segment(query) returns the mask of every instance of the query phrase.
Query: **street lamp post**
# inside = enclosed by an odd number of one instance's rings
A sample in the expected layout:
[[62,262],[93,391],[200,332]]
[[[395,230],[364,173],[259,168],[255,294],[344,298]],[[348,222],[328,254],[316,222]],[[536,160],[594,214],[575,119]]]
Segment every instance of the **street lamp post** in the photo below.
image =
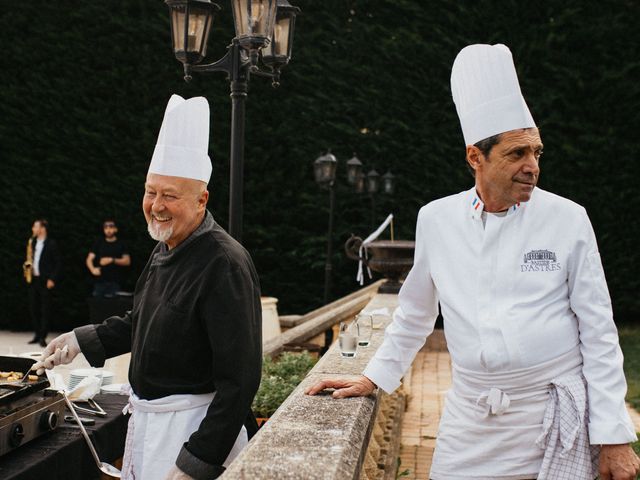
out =
[[[334,213],[334,187],[337,164],[337,158],[328,151],[327,154],[319,156],[314,162],[314,174],[316,183],[329,191],[329,215],[327,241],[327,252],[325,262],[325,271],[323,301],[324,306],[328,303],[331,288],[332,254],[333,221]],[[325,353],[333,341],[333,331],[330,327],[325,333],[325,341],[322,353]]]
[[[191,81],[191,72],[226,72],[230,85],[230,94],[232,103],[230,153],[229,224],[229,232],[238,242],[242,240],[245,103],[248,90],[248,82],[251,74],[271,78],[274,87],[279,86],[280,70],[290,61],[295,19],[300,10],[290,5],[287,0],[231,0],[236,36],[232,40],[225,55],[217,61],[209,64],[199,65],[206,55],[207,41],[215,15],[221,8],[209,0],[164,0],[170,11],[173,50],[177,59],[183,63],[185,81]],[[262,65],[268,67],[270,71],[261,70]]]
[[330,292],[331,282],[332,260],[331,262],[332,252],[333,221],[334,213],[334,188],[337,160],[335,156],[329,152],[317,158],[314,162],[314,173],[316,182],[322,187],[328,189],[329,193],[329,216],[327,240],[327,254],[325,264],[325,271],[324,294],[323,296],[324,304],[328,303]]

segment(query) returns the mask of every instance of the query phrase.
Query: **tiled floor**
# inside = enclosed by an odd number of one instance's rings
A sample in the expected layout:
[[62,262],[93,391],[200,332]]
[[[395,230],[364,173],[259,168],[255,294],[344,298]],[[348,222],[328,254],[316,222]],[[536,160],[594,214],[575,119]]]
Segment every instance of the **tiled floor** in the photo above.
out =
[[402,478],[413,479],[427,479],[429,474],[437,430],[444,401],[444,396],[451,383],[451,371],[449,353],[440,351],[423,351],[419,352],[412,366],[411,375],[409,400],[403,421],[402,429],[400,454],[401,458],[400,471],[408,470],[410,475]]
[[[399,472],[408,470],[408,476],[402,477],[411,480],[417,479],[424,480],[428,479],[435,444],[435,440],[445,395],[451,384],[451,364],[448,352],[423,349],[418,354],[412,366],[408,384],[409,396],[406,410],[402,425],[400,456],[401,462]],[[640,414],[629,406],[629,412],[638,432],[640,432]]]

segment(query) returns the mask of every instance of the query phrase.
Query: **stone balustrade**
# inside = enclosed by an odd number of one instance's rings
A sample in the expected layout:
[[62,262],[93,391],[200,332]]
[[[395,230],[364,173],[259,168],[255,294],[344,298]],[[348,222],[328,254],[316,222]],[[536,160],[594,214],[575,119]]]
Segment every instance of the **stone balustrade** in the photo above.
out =
[[377,291],[378,287],[384,283],[384,279],[376,282],[348,295],[301,316],[297,316],[294,321],[290,316],[286,323],[288,329],[278,336],[263,342],[263,356],[274,356],[287,349],[288,345],[297,344],[310,341],[343,320],[351,318],[365,307]]
[[[223,479],[281,480],[288,479],[338,479],[371,480],[395,478],[397,465],[400,421],[404,410],[404,394],[385,395],[380,389],[368,397],[335,400],[328,391],[311,397],[303,394],[306,387],[326,378],[345,378],[360,374],[382,342],[385,328],[391,321],[391,317],[375,317],[373,333],[369,347],[358,347],[356,358],[342,358],[336,342],[310,372],[304,380],[280,407],[223,475]],[[397,304],[397,295],[375,294],[365,307],[365,311],[386,307],[392,313]]]

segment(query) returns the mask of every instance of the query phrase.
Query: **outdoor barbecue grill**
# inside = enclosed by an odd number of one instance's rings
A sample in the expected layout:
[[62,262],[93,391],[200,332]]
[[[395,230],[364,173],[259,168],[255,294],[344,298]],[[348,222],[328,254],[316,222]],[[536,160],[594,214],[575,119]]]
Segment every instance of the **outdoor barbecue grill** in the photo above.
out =
[[[58,392],[46,389],[51,385],[46,376],[42,375],[36,380],[25,382],[8,382],[4,379],[0,379],[0,456],[5,454],[34,439],[53,430],[57,427],[59,419],[63,417],[65,405],[63,396]],[[15,371],[27,374],[34,363],[33,359],[0,356],[0,371]]]

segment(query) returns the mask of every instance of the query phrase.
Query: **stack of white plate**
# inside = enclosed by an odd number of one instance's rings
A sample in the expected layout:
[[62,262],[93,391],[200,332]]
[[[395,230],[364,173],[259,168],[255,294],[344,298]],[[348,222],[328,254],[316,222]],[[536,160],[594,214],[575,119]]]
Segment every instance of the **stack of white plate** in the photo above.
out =
[[107,385],[101,386],[100,393],[105,394],[113,394],[128,395],[128,394],[125,388],[122,388],[127,384],[111,384]]
[[106,385],[113,383],[114,373],[110,371],[99,369],[91,368],[89,369],[75,369],[70,372],[69,383],[68,388],[71,389],[75,388],[84,378],[91,377],[96,377],[101,378],[101,386]]

